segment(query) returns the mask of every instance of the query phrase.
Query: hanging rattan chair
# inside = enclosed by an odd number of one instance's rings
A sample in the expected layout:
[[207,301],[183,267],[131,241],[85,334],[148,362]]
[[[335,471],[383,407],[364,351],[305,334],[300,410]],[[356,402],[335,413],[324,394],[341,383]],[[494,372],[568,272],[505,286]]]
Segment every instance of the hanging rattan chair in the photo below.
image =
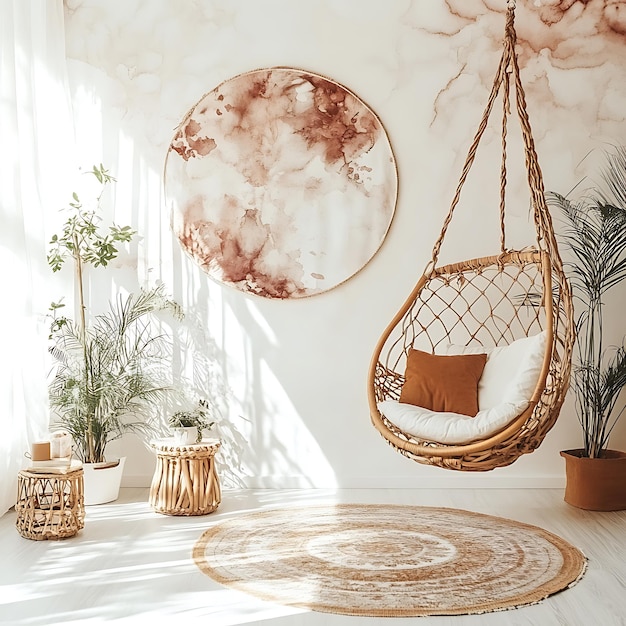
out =
[[[544,194],[543,182],[531,132],[515,49],[514,4],[508,4],[503,53],[485,111],[465,162],[457,189],[426,269],[403,306],[385,330],[375,348],[368,375],[368,398],[372,422],[388,443],[403,455],[418,462],[457,470],[484,471],[511,464],[521,455],[535,450],[555,423],[568,388],[575,331],[571,292],[565,276]],[[543,367],[528,408],[499,431],[485,438],[462,443],[444,444],[404,432],[381,413],[377,405],[384,400],[398,400],[403,386],[408,352],[413,347],[432,352],[447,342],[463,345],[479,343],[488,350],[537,333],[546,330],[547,337]],[[500,249],[497,254],[437,267],[440,250],[495,102],[500,91],[502,95],[502,159],[500,175]],[[522,250],[508,250],[505,243],[505,210],[507,131],[511,87],[515,86],[515,103],[520,123],[537,242]]]

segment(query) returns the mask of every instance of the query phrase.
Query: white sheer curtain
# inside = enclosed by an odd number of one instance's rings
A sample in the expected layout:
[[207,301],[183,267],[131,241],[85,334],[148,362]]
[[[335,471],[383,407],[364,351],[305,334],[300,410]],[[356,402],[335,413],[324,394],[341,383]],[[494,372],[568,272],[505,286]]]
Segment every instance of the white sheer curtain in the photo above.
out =
[[0,516],[15,503],[18,470],[27,463],[24,454],[31,442],[45,436],[48,431],[47,376],[48,372],[46,311],[52,298],[49,287],[51,272],[46,263],[46,222],[67,200],[67,184],[63,187],[70,164],[73,135],[67,85],[62,0],[0,0],[0,280],[2,299],[0,306],[0,460]]

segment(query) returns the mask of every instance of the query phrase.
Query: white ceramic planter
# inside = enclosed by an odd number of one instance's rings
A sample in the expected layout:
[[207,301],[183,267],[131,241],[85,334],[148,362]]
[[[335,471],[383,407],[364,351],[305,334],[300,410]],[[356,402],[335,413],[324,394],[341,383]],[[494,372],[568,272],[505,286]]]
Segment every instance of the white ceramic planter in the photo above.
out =
[[178,445],[184,445],[194,443],[196,442],[197,434],[197,427],[178,427],[173,429],[173,434],[174,442]]
[[83,463],[84,477],[84,505],[91,505],[102,504],[116,500],[119,495],[119,491],[126,457],[122,457],[116,465],[112,466],[108,463],[100,464]]

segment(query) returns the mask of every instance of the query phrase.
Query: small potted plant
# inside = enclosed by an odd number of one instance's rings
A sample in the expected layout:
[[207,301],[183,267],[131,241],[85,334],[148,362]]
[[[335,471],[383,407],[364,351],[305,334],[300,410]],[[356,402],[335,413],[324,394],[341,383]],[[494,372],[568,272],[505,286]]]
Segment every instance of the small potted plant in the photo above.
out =
[[209,420],[209,406],[208,401],[204,399],[200,399],[194,409],[177,411],[168,420],[169,424],[173,431],[174,439],[176,443],[182,445],[190,443],[201,443],[203,436],[203,431],[211,429],[215,422]]
[[609,437],[625,409],[620,393],[626,385],[626,352],[624,345],[609,347],[603,332],[607,325],[604,319],[607,293],[626,281],[626,149],[622,147],[607,156],[600,183],[595,188],[586,191],[577,202],[553,192],[548,195],[549,202],[559,209],[565,221],[565,229],[559,237],[572,256],[565,265],[571,280],[577,317],[577,350],[573,365],[573,384],[576,412],[583,431],[583,448],[560,452],[566,462],[566,502],[580,508],[594,510],[611,510],[626,509],[626,453],[608,448]]

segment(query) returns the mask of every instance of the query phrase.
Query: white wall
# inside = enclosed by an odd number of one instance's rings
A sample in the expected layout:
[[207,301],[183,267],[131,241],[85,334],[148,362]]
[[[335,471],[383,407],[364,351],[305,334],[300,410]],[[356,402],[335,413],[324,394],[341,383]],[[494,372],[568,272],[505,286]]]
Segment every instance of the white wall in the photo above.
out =
[[[206,329],[196,353],[212,356],[214,391],[224,402],[224,411],[249,442],[242,459],[247,485],[272,487],[555,486],[563,484],[563,465],[558,450],[580,446],[580,432],[569,401],[540,449],[509,467],[477,476],[414,464],[392,450],[369,423],[365,384],[367,368],[375,342],[412,287],[427,262],[457,182],[463,158],[480,119],[498,59],[505,1],[319,0],[307,3],[288,0],[66,0],[66,44],[81,165],[103,162],[118,179],[113,199],[115,221],[136,227],[143,238],[120,263],[117,285],[127,290],[160,278]],[[395,218],[385,243],[370,263],[350,281],[329,292],[303,300],[273,301],[247,295],[211,281],[183,254],[171,234],[161,187],[165,155],[175,127],[201,96],[235,74],[278,64],[325,74],[355,92],[379,115],[389,134],[399,168],[399,196]],[[518,2],[518,22],[530,115],[547,188],[566,193],[585,170],[578,163],[591,150],[626,140],[622,113],[626,99],[623,35],[610,28],[600,2],[577,3],[568,14],[552,16],[554,26],[547,28],[533,2]],[[442,253],[451,260],[495,252],[497,244],[497,187],[499,139],[497,130],[487,134],[484,148],[479,152],[473,187],[464,197]],[[520,159],[511,164],[510,226],[514,245],[530,244],[524,176]],[[124,480],[127,485],[148,485],[155,464],[152,455],[136,439],[128,438],[113,449],[129,456]],[[613,447],[626,448],[626,427],[613,438]]]

